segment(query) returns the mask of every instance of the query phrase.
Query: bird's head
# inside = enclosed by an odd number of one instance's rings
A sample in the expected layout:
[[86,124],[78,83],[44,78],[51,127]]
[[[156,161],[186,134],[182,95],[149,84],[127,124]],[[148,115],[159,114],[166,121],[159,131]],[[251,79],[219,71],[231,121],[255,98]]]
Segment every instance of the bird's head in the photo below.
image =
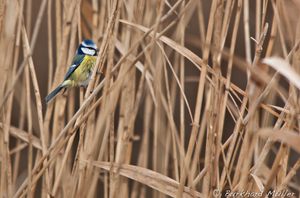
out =
[[96,45],[92,40],[86,39],[87,40],[83,40],[81,44],[79,46],[77,50],[77,54],[80,55],[86,55],[93,56],[97,56],[98,50],[97,46]]

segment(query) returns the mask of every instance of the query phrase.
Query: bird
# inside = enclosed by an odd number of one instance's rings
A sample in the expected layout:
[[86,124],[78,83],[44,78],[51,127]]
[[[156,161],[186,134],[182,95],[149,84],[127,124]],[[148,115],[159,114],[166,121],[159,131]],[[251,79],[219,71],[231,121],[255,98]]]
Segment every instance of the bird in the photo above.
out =
[[94,41],[89,39],[86,39],[81,42],[76,51],[76,53],[68,70],[64,77],[64,79],[62,83],[57,86],[54,90],[45,97],[45,100],[47,104],[51,102],[57,95],[61,90],[71,87],[86,87],[88,84],[91,78],[92,72],[96,62],[96,58],[98,54],[98,49]]

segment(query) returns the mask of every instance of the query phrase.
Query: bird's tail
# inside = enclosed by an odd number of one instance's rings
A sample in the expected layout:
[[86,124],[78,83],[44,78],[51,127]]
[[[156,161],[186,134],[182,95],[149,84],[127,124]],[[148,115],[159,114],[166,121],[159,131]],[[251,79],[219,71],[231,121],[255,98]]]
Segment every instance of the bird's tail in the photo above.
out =
[[47,95],[45,99],[46,103],[48,103],[53,99],[57,96],[56,95],[66,86],[63,86],[62,84],[60,85],[56,88],[48,95]]

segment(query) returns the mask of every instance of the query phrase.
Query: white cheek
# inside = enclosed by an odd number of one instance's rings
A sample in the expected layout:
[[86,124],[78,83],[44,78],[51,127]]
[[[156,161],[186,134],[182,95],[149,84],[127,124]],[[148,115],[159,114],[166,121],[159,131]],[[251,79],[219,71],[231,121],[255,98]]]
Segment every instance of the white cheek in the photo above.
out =
[[95,50],[94,50],[87,48],[83,48],[85,47],[81,48],[81,49],[84,53],[85,54],[92,56],[95,54]]

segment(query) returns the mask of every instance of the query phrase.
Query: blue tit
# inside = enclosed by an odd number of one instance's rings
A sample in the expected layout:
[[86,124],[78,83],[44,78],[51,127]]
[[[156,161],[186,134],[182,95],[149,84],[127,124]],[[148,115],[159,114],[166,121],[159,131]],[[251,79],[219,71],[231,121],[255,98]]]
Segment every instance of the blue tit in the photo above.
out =
[[98,50],[96,44],[91,40],[84,40],[79,46],[73,59],[72,63],[67,72],[65,75],[63,82],[48,95],[47,95],[45,99],[46,103],[48,103],[57,96],[57,95],[62,89],[66,88],[79,86],[86,87],[88,84],[90,80],[92,73],[94,67],[96,62],[96,58]]

